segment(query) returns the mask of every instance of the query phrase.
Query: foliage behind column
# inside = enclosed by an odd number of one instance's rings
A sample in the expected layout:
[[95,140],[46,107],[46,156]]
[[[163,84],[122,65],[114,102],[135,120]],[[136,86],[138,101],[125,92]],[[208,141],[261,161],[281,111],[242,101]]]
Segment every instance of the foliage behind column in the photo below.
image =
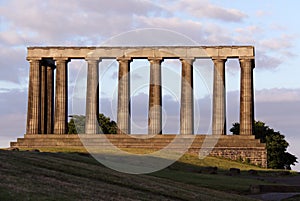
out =
[[[68,124],[68,133],[71,134],[79,134],[77,133],[83,134],[85,130],[85,116],[83,115],[73,115]],[[109,134],[116,134],[117,132],[117,126],[116,122],[112,120],[108,117],[101,113],[100,115],[99,113],[99,125],[101,129],[102,132],[100,133]]]

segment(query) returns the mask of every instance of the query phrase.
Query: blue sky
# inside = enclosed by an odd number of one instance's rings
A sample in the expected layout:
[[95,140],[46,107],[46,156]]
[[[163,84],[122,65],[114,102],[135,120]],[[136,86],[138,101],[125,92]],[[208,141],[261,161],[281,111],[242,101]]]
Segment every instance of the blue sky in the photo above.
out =
[[[202,45],[254,45],[256,50],[256,67],[254,71],[255,87],[255,119],[264,121],[271,127],[284,133],[290,144],[289,151],[300,157],[300,128],[299,124],[300,116],[300,85],[299,76],[300,72],[299,63],[300,41],[299,13],[298,9],[300,5],[298,1],[279,1],[196,0],[172,0],[148,1],[128,0],[124,1],[84,0],[71,1],[49,0],[40,1],[36,0],[11,1],[0,0],[0,131],[0,147],[7,147],[9,142],[23,135],[25,131],[27,100],[27,92],[29,65],[26,59],[26,46],[64,45],[75,46],[100,45],[111,40],[114,36],[137,29],[156,28],[184,35],[196,43]],[[237,61],[231,60],[226,63],[228,129],[233,122],[238,121],[239,67]],[[101,92],[102,111],[114,119],[114,110],[109,111],[105,108],[113,108],[115,102],[109,86],[116,86],[117,67],[114,63],[107,71],[106,83],[110,83]],[[147,102],[147,87],[134,95],[135,106],[132,113],[136,115],[136,123],[143,127],[145,122],[147,107],[143,103]],[[170,122],[178,122],[178,95],[164,96],[164,103]],[[204,93],[199,95],[196,101],[200,109],[201,121],[208,125],[211,114],[209,110],[210,96]],[[85,69],[85,63],[81,61],[72,61],[69,66],[69,80],[70,88],[69,93],[71,97],[80,69]],[[179,75],[180,64],[175,61],[166,61],[163,65]],[[209,61],[204,64],[199,64],[198,70],[203,72],[202,66],[207,66],[205,77],[210,75],[209,70],[211,65]],[[177,126],[167,122],[165,132],[176,132]],[[147,61],[135,62],[132,68],[136,70],[140,67],[147,66]],[[198,91],[206,91],[201,84],[201,79],[197,78]],[[208,126],[204,126],[200,131],[209,130]],[[147,77],[147,73],[139,73],[143,75]],[[71,109],[69,113],[76,112]],[[137,74],[136,80],[140,79]],[[296,169],[300,170],[299,164]]]

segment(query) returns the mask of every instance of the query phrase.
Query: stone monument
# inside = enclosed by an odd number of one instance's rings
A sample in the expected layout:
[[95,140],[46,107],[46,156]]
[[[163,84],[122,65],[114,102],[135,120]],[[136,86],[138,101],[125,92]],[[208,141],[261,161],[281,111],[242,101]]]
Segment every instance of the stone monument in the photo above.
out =
[[[116,59],[119,63],[117,120],[118,130],[118,135],[108,135],[108,138],[116,138],[126,146],[130,146],[130,140],[135,141],[130,136],[130,75],[130,62],[134,59],[148,59],[150,64],[150,72],[148,133],[165,142],[169,142],[173,135],[162,135],[162,113],[161,64],[165,58],[180,59],[182,66],[180,116],[180,131],[179,135],[186,136],[194,134],[193,97],[193,63],[196,59],[211,58],[214,64],[213,95],[212,135],[220,136],[218,142],[211,152],[211,155],[235,159],[240,157],[249,159],[253,163],[266,167],[266,146],[254,138],[253,131],[254,114],[253,87],[253,72],[255,55],[253,46],[162,46],[154,47],[28,47],[27,59],[30,64],[27,121],[25,138],[19,138],[17,142],[12,142],[10,147],[38,147],[81,146],[79,138],[75,135],[67,135],[68,107],[68,63],[72,59],[85,59],[87,63],[87,76],[86,119],[85,134],[98,134],[99,94],[99,73],[98,66],[102,58]],[[239,60],[241,70],[240,89],[240,136],[226,135],[226,108],[225,63],[228,58]],[[192,152],[199,150],[199,145],[194,142],[188,150]],[[161,148],[158,146],[151,146],[144,143],[145,148]],[[196,139],[203,140],[203,135],[197,135]],[[56,78],[54,84],[54,71],[56,71]],[[169,54],[173,51],[177,54]]]

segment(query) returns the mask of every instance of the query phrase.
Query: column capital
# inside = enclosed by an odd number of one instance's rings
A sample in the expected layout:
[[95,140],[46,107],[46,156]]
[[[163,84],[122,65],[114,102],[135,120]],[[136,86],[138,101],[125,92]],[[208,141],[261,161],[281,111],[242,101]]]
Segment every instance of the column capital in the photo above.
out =
[[253,69],[255,66],[254,57],[239,57],[240,67],[243,68],[247,66],[246,64],[245,66],[246,63],[250,63],[250,65]]
[[239,60],[254,60],[254,57],[252,56],[241,56],[240,55]]
[[87,57],[89,58],[85,58],[85,60],[88,64],[89,65],[94,65],[98,66],[99,64],[100,61],[101,63],[101,59],[99,58],[91,57]]
[[117,57],[116,60],[119,61],[130,61],[133,59],[130,57]]
[[30,62],[35,61],[40,61],[43,59],[40,57],[26,57],[26,60]]
[[160,63],[163,62],[164,59],[161,57],[149,57],[147,58],[150,63],[152,62],[156,63]]
[[70,61],[71,60],[67,57],[56,57],[52,59],[55,61],[60,62],[65,61],[66,63]]
[[194,57],[181,57],[179,58],[182,63],[185,63],[183,62],[187,63],[194,64],[192,63],[196,60],[195,59]]
[[217,61],[215,62],[226,62],[227,61],[227,57],[217,56],[212,57],[210,58],[214,61],[213,62]]
[[86,57],[85,59],[87,62],[92,61],[90,62],[96,61],[101,62],[99,61],[103,60],[98,57]]

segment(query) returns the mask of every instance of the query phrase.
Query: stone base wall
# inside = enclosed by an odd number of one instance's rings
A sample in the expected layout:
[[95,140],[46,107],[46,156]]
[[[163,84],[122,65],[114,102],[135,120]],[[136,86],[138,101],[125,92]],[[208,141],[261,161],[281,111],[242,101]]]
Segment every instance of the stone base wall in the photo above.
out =
[[158,135],[151,137],[146,135],[113,135],[109,134],[103,135],[59,135],[49,134],[45,135],[37,134],[27,134],[22,138],[18,138],[16,142],[11,142],[11,147],[26,148],[78,148],[86,146],[86,145],[96,147],[100,146],[104,149],[109,148],[112,144],[119,148],[131,148],[159,150],[171,144],[169,148],[170,150],[175,151],[180,149],[184,146],[187,146],[187,152],[194,153],[199,153],[200,150],[204,155],[208,154],[212,156],[221,157],[229,159],[246,161],[262,167],[267,167],[267,153],[265,144],[262,143],[253,136],[225,135]]
[[230,148],[224,147],[225,148],[220,147],[213,149],[213,151],[209,154],[212,156],[221,157],[233,160],[247,162],[263,167],[267,167],[267,152],[265,148],[254,147],[248,148],[233,148],[235,147]]

